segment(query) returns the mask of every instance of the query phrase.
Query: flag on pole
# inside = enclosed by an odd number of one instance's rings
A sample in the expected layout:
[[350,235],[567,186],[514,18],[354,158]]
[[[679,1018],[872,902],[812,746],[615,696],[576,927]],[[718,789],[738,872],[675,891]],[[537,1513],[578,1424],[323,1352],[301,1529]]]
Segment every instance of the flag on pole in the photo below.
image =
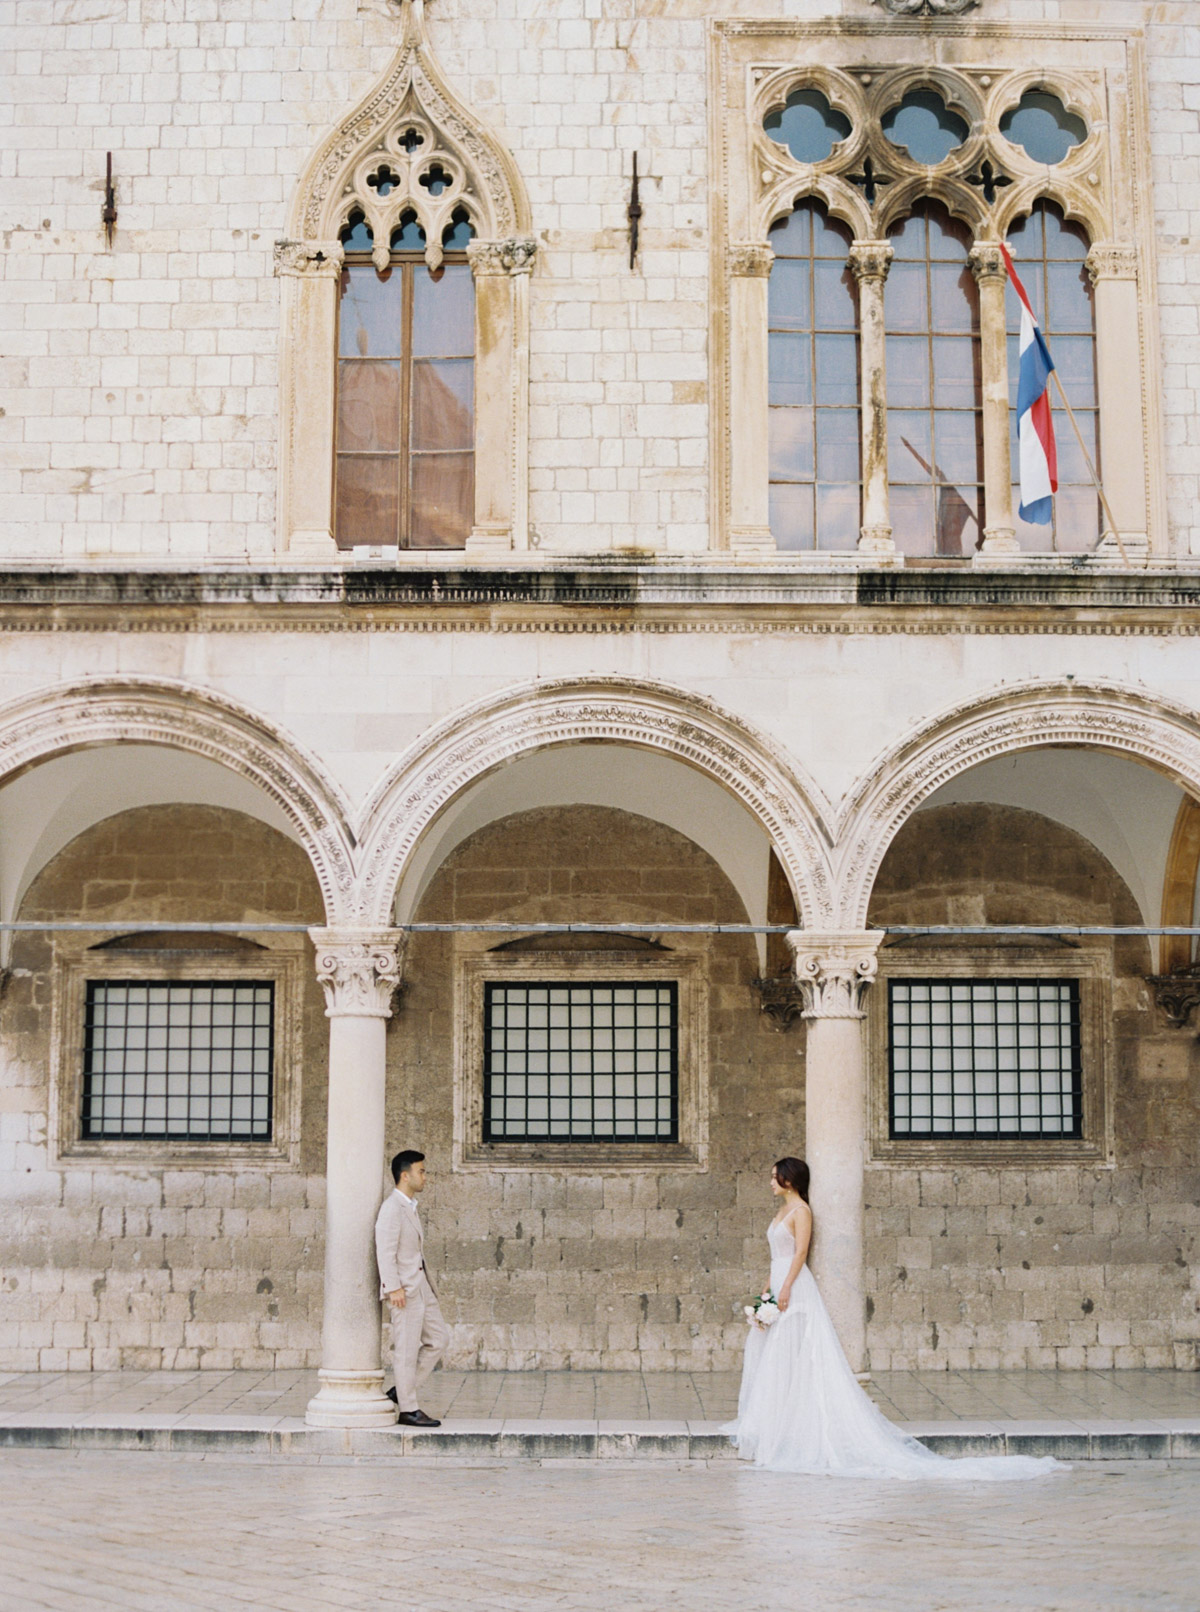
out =
[[1008,248],[1002,242],[1000,246],[1010,280],[1021,304],[1017,409],[1020,486],[1019,514],[1024,521],[1046,525],[1052,521],[1052,496],[1057,490],[1057,458],[1049,395],[1049,380],[1055,366],[1023,285],[1016,273]]

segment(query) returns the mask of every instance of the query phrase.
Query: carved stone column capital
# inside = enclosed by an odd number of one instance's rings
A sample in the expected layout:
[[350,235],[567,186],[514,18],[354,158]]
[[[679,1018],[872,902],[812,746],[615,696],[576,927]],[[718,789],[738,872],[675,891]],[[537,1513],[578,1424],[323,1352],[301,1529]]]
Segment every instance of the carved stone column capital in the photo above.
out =
[[977,281],[981,283],[987,280],[1006,281],[1007,271],[999,244],[992,242],[977,242],[970,249],[968,256],[969,265]]
[[308,931],[316,949],[316,973],[326,995],[326,1017],[390,1018],[392,1013],[391,1000],[400,981],[406,936],[402,931],[341,928],[315,928]]
[[1092,245],[1085,260],[1085,266],[1093,285],[1102,280],[1137,280],[1137,254],[1135,248],[1112,243],[1100,242]]
[[296,241],[281,239],[274,242],[274,271],[277,276],[317,279],[326,278],[335,279],[340,275],[344,260],[343,246],[339,241]]
[[730,275],[736,277],[769,278],[775,255],[771,247],[762,243],[730,243],[727,254],[728,270]]
[[531,273],[536,256],[538,244],[535,238],[514,238],[499,240],[480,240],[470,242],[467,247],[468,260],[476,276],[513,276]]
[[797,980],[805,997],[804,1019],[860,1019],[865,1017],[861,1002],[877,974],[877,951],[884,937],[883,931],[840,931],[828,932],[793,930],[786,937],[794,955]]
[[850,247],[849,258],[850,267],[858,283],[885,281],[894,255],[893,248],[886,240],[863,240],[854,242]]

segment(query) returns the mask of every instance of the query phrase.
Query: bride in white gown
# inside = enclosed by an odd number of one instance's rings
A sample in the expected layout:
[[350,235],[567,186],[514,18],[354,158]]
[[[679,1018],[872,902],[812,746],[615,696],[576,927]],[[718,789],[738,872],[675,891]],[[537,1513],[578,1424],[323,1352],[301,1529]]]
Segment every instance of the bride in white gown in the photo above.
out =
[[802,1159],[784,1158],[772,1170],[772,1192],[783,1202],[767,1233],[771,1259],[769,1288],[782,1314],[765,1330],[752,1325],[747,1338],[737,1420],[726,1427],[743,1457],[772,1470],[860,1477],[949,1480],[1005,1480],[1038,1477],[1061,1466],[1055,1460],[1026,1457],[942,1457],[901,1431],[880,1412],[859,1385],[844,1354],[807,1261],[813,1218],[807,1200],[809,1169]]

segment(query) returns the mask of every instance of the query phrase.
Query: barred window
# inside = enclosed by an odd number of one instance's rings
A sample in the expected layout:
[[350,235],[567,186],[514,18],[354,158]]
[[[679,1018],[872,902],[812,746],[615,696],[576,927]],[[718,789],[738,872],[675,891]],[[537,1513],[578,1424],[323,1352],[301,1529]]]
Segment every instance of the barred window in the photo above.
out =
[[676,1142],[678,1129],[677,984],[586,983],[486,984],[484,1004],[484,1137],[485,1141]]
[[268,981],[152,982],[133,980],[92,980],[87,983],[82,1114],[82,1138],[115,1140],[262,1141],[271,1140],[274,986]]
[[894,1138],[961,1136],[1079,1137],[1081,1133],[1081,1080],[1079,984],[1075,979],[1008,979],[938,980],[898,979],[888,981],[890,1134]]

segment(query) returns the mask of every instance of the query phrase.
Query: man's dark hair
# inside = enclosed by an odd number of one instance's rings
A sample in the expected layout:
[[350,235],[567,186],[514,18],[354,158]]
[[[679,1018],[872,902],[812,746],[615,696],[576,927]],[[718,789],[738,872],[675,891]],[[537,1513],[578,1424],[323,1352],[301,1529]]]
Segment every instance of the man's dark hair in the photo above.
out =
[[397,1153],[390,1162],[394,1181],[398,1184],[401,1174],[405,1171],[410,1170],[413,1165],[424,1160],[426,1156],[417,1150],[405,1149]]

